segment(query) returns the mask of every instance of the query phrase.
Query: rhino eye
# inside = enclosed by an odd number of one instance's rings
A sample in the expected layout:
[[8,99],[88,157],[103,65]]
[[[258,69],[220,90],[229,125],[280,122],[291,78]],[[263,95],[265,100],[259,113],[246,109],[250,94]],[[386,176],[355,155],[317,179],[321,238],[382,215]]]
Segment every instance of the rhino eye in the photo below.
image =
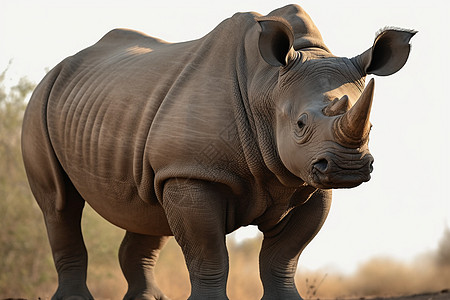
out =
[[305,114],[301,115],[297,122],[297,125],[299,129],[303,129],[306,125],[306,122],[307,116],[308,115]]

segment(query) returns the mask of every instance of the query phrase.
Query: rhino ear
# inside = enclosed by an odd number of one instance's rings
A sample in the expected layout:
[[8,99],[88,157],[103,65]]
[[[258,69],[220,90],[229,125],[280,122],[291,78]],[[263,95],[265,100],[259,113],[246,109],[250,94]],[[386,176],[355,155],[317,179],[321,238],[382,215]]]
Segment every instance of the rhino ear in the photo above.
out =
[[273,17],[262,17],[257,20],[261,28],[258,45],[261,56],[267,63],[273,66],[286,66],[292,57],[294,57],[295,51],[293,48],[294,38],[294,34],[292,28],[287,21],[281,18]]
[[373,74],[381,76],[387,76],[395,73],[401,69],[407,61],[411,47],[409,43],[410,39],[417,33],[417,31],[401,29],[392,29],[390,28],[379,31],[372,47],[359,56],[352,58],[353,62],[360,66],[365,74]]

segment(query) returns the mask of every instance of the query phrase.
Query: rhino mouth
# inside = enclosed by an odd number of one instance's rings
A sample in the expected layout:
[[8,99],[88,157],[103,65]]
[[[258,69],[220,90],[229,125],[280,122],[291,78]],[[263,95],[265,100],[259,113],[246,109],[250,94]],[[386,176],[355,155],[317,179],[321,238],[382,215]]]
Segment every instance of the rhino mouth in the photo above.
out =
[[340,156],[330,153],[326,153],[313,160],[310,176],[311,184],[318,188],[352,188],[370,180],[373,169],[373,158],[369,153],[361,157],[361,154],[352,154]]

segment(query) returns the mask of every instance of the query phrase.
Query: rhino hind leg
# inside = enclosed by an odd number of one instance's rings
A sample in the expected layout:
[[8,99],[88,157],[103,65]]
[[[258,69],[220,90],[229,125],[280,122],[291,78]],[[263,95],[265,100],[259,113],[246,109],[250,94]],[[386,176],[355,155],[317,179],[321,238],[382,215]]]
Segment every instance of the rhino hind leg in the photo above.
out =
[[169,237],[165,236],[152,236],[133,233],[127,231],[120,247],[119,254],[120,265],[124,275],[128,283],[128,290],[123,299],[162,300],[170,300],[160,290],[156,283],[154,275],[154,270],[160,251],[166,243]]
[[[39,177],[32,181],[33,193],[43,212],[49,240],[58,277],[58,287],[51,300],[67,299],[80,300],[94,299],[86,285],[88,256],[81,229],[81,218],[85,202],[70,182],[66,175],[58,182],[54,182],[55,186],[64,182],[64,186],[59,188],[63,193],[59,194],[45,185],[40,185],[41,178],[50,178],[43,174],[44,177]],[[60,209],[55,208],[57,203],[64,203],[64,207]],[[55,199],[59,197],[64,199]]]
[[[46,175],[42,173],[43,177],[34,178],[31,185],[34,195],[43,212],[49,240],[58,277],[58,287],[51,300],[68,299],[79,300],[94,299],[86,285],[88,256],[81,229],[81,218],[85,202],[64,174],[60,181],[54,183],[56,187],[64,182],[64,186],[60,186],[58,190],[63,191],[60,195],[52,189],[48,189],[49,185],[40,184],[42,178],[49,179]],[[57,203],[64,203],[64,207],[60,209],[55,208]],[[55,198],[64,198],[59,200]]]
[[52,299],[94,299],[86,286],[87,268],[87,253],[81,230],[81,217],[85,202],[75,188],[60,164],[53,150],[46,127],[45,116],[46,98],[52,86],[40,85],[33,94],[24,117],[22,140],[22,151],[25,167],[32,192],[42,211],[45,221],[48,236],[58,277],[58,288]]
[[51,300],[62,299],[68,299],[79,300],[94,299],[89,290],[86,284],[88,257],[81,230],[81,213],[85,202],[74,203],[74,201],[68,201],[67,206],[67,210],[54,216],[45,216],[48,235],[58,276],[58,288]]

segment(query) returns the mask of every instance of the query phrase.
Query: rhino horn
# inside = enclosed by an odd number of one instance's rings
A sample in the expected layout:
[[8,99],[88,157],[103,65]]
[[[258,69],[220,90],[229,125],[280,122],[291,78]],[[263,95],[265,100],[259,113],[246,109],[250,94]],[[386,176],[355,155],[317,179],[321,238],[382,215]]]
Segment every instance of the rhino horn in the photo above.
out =
[[345,95],[341,98],[335,100],[329,103],[323,110],[324,115],[329,116],[335,116],[343,114],[350,110],[351,106],[351,103],[347,95]]
[[369,120],[374,91],[374,79],[371,79],[358,100],[352,108],[334,121],[334,132],[338,142],[345,146],[354,147],[358,147],[364,144],[368,139],[371,125]]

